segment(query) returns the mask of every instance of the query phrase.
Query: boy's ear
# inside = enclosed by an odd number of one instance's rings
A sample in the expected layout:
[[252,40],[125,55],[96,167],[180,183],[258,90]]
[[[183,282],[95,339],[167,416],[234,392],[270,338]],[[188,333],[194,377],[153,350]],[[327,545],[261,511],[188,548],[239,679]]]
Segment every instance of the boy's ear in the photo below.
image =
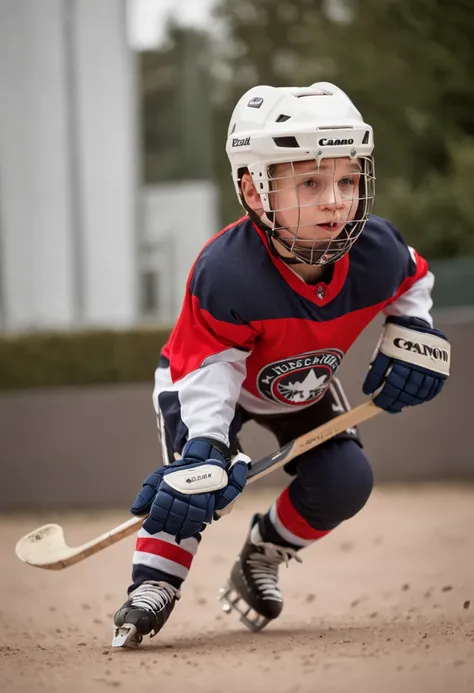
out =
[[247,205],[253,209],[257,212],[262,208],[262,202],[251,177],[249,173],[245,172],[242,177],[241,182],[241,188],[243,197]]

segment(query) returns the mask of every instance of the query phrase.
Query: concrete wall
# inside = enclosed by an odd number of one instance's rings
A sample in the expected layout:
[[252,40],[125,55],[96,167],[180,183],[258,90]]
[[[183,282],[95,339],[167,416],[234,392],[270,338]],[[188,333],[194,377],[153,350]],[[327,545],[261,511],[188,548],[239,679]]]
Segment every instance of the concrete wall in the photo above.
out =
[[[152,384],[147,385],[0,393],[0,467],[2,471],[0,490],[0,509],[91,507],[128,507],[145,476],[161,463],[151,399]],[[474,478],[473,455],[469,432],[471,417],[471,393],[474,388],[474,322],[470,320],[453,322],[448,316],[437,318],[437,325],[448,332],[453,346],[453,373],[440,397],[433,402],[396,415],[382,414],[373,421],[363,425],[362,431],[366,450],[372,460],[378,482],[462,478]],[[365,400],[360,388],[381,327],[378,323],[371,326],[355,345],[341,368],[341,375],[353,405]],[[241,435],[247,451],[255,458],[277,448],[274,437],[250,423]],[[284,472],[277,472],[256,483],[282,485],[285,480]]]

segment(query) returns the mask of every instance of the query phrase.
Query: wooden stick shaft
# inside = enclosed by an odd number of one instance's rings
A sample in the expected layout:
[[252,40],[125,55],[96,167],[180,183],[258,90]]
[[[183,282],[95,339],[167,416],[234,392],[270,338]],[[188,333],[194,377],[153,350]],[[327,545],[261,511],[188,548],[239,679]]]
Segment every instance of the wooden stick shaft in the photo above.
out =
[[247,483],[250,483],[275,470],[282,467],[296,457],[317,446],[348,429],[353,428],[374,417],[382,411],[370,400],[341,415],[336,417],[307,433],[303,434],[284,446],[278,451],[252,464]]

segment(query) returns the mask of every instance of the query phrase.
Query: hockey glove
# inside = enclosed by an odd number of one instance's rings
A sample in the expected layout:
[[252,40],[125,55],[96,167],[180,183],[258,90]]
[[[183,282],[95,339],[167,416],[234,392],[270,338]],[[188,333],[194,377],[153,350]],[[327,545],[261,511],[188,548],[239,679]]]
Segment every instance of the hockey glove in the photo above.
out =
[[369,371],[363,384],[363,392],[368,395],[376,393],[373,401],[379,407],[391,413],[399,413],[404,407],[421,404],[434,398],[440,391],[449,375],[450,359],[450,345],[445,335],[441,331],[431,328],[422,318],[391,316],[386,319],[384,328],[370,365]]
[[213,445],[211,439],[195,438],[188,441],[183,448],[181,459],[167,466],[162,466],[148,477],[131,508],[132,514],[139,515],[149,514],[142,527],[152,535],[162,531],[175,536],[178,540],[193,536],[202,529],[203,525],[217,518],[216,511],[221,511],[235,501],[246,485],[248,466],[246,456],[240,455],[231,464],[229,455],[225,455]]

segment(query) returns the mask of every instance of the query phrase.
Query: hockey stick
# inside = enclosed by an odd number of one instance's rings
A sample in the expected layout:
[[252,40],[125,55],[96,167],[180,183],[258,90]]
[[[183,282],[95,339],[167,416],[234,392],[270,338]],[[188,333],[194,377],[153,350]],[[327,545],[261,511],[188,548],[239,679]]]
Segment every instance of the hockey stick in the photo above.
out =
[[[23,561],[35,567],[51,570],[61,570],[81,561],[132,534],[137,531],[146,519],[142,517],[134,517],[96,538],[82,545],[72,548],[66,544],[62,527],[56,524],[48,524],[37,528],[20,539],[16,545],[16,555]],[[248,484],[283,466],[294,458],[319,445],[347,429],[352,428],[376,416],[381,410],[370,400],[300,436],[277,451],[253,463],[248,474]]]

